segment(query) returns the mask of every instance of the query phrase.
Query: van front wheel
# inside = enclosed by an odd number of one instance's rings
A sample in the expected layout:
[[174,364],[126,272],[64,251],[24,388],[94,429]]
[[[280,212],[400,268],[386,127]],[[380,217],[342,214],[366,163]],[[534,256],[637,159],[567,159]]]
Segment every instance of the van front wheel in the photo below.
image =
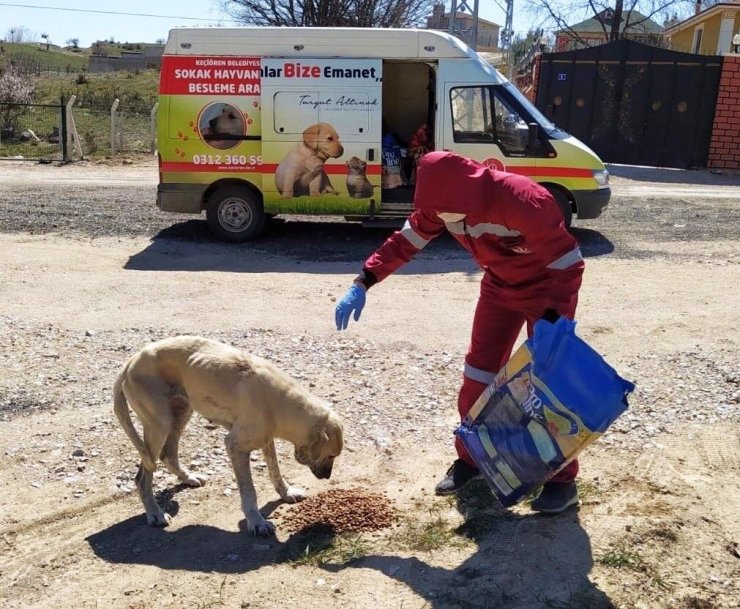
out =
[[243,242],[256,238],[264,228],[266,219],[262,203],[257,196],[247,188],[236,186],[225,186],[215,191],[209,198],[206,213],[207,222],[211,231],[219,238],[231,242]]
[[561,211],[566,229],[571,229],[573,214],[571,203],[567,196],[562,191],[557,188],[546,186],[546,188],[555,199]]

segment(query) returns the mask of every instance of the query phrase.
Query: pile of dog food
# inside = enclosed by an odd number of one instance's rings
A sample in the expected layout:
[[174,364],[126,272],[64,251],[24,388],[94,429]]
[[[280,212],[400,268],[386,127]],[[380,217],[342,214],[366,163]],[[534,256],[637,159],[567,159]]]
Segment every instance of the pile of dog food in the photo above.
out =
[[335,533],[375,531],[392,526],[395,516],[395,512],[388,497],[382,494],[369,492],[360,488],[341,489],[337,488],[313,495],[298,503],[282,514],[282,522],[292,533],[311,528],[325,528]]

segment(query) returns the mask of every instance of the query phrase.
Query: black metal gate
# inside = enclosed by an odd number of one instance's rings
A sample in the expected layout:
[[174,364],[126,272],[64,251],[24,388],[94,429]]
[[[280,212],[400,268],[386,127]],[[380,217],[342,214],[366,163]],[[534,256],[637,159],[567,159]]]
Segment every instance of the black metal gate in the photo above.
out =
[[538,83],[536,105],[553,122],[588,145],[606,162],[685,168],[706,166],[723,57],[697,55],[673,51],[626,40],[616,42],[586,49],[543,55]]
[[17,104],[0,102],[0,160],[26,160],[37,161],[41,160],[58,161],[67,160],[67,129],[64,99],[58,104]]

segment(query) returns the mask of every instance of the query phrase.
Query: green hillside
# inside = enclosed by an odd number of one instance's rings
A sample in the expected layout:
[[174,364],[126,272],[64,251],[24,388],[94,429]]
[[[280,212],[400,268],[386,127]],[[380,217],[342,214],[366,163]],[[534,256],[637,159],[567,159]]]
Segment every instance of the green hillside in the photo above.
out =
[[0,66],[11,62],[34,72],[48,71],[67,72],[78,72],[87,68],[89,62],[88,57],[81,52],[74,52],[52,45],[47,52],[45,43],[0,43]]
[[137,72],[118,72],[98,74],[42,74],[36,79],[35,103],[57,103],[63,94],[67,99],[76,94],[76,105],[89,108],[101,109],[109,109],[115,99],[119,99],[121,109],[131,112],[149,113],[157,100],[159,77],[159,70],[150,69]]

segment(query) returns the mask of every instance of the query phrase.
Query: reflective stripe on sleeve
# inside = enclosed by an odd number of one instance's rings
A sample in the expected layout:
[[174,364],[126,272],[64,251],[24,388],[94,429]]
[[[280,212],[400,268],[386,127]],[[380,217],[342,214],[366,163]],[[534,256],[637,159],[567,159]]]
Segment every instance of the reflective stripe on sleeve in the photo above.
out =
[[495,373],[482,370],[474,367],[466,363],[464,367],[464,376],[474,381],[486,384],[487,385],[491,383],[495,377]]
[[411,226],[407,219],[400,232],[413,246],[420,250],[424,248],[429,242],[429,240],[425,239],[416,232]]
[[577,245],[573,250],[565,254],[548,265],[546,268],[558,270],[563,270],[583,260],[582,254],[580,249]]

